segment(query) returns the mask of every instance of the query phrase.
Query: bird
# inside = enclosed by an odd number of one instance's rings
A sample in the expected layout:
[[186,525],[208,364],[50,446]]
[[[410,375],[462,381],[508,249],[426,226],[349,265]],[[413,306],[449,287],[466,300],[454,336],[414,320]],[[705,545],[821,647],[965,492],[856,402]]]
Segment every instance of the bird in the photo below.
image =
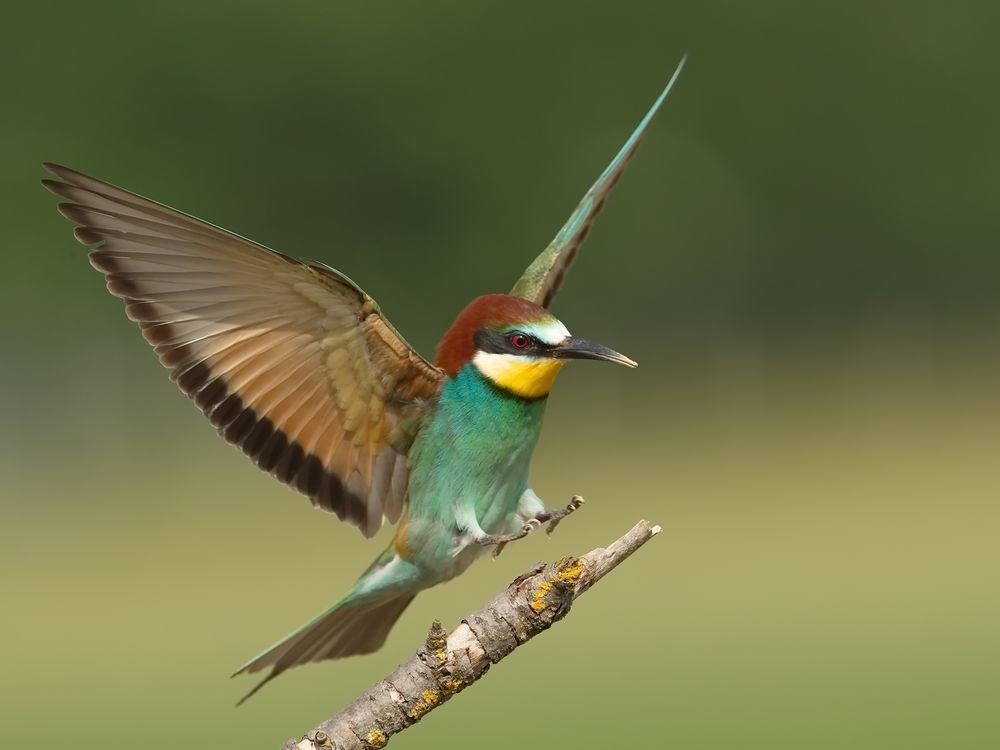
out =
[[548,509],[529,484],[529,464],[539,436],[548,395],[558,372],[571,360],[599,360],[635,368],[636,362],[615,350],[572,334],[549,308],[594,221],[674,85],[685,63],[683,57],[662,93],[551,242],[527,268],[509,292],[478,295],[459,314],[438,344],[433,362],[422,357],[387,320],[377,303],[347,276],[321,262],[297,260],[181,212],[72,169],[47,162],[43,186],[63,200],[57,209],[75,225],[75,239],[90,248],[90,263],[104,275],[109,292],[120,298],[178,387],[201,409],[225,440],[241,449],[257,466],[371,538],[386,521],[397,526],[390,543],[338,602],[240,667],[235,674],[270,671],[241,701],[289,668],[302,664],[374,652],[383,645],[391,628],[419,591],[454,578],[491,548],[494,554],[547,522],[549,532],[583,503],[577,495],[566,506]]

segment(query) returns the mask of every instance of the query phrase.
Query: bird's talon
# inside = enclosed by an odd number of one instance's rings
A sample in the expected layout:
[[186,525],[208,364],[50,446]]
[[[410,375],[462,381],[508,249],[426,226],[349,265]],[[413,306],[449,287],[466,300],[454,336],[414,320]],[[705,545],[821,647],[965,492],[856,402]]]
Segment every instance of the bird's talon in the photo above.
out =
[[530,519],[522,525],[519,531],[511,534],[503,535],[485,535],[475,540],[477,544],[485,546],[493,545],[492,557],[496,558],[502,551],[509,542],[518,540],[526,536],[541,525],[540,521],[536,519]]
[[562,520],[567,516],[577,510],[584,505],[585,501],[583,497],[578,495],[574,495],[569,503],[564,509],[550,512],[546,511],[539,515],[544,520],[548,520],[549,524],[546,530],[547,534],[551,535]]

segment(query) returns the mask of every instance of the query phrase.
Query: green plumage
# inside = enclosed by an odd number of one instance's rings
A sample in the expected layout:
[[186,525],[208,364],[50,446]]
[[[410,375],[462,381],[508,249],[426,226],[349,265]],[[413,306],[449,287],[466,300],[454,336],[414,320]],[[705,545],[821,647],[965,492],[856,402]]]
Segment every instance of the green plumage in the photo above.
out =
[[[476,539],[513,534],[525,521],[545,516],[547,511],[528,486],[528,469],[544,416],[545,398],[524,399],[498,388],[469,361],[443,385],[438,403],[425,419],[409,453],[408,510],[394,544],[379,557],[338,604],[239,670],[252,672],[271,666],[271,674],[252,692],[284,670],[299,663],[374,651],[382,645],[390,627],[417,591],[457,576],[485,551]],[[641,141],[680,74],[686,59],[682,60],[657,100],[548,246],[526,269],[510,293],[545,313],[605,201],[636,152]],[[462,325],[461,316],[443,340],[470,339],[474,330]],[[448,352],[437,363],[447,369]],[[616,361],[635,366],[626,357]]]
[[94,249],[89,256],[185,394],[189,395],[225,439],[245,452],[259,467],[372,537],[385,521],[399,524],[395,539],[338,603],[245,665],[239,672],[271,671],[259,687],[294,665],[375,651],[383,644],[392,626],[417,592],[458,575],[489,548],[497,551],[544,521],[554,525],[580,505],[576,499],[563,509],[547,510],[528,485],[529,464],[540,433],[548,389],[567,359],[597,359],[635,367],[634,361],[608,348],[574,336],[547,310],[590,228],[678,76],[680,65],[662,94],[550,244],[522,275],[511,295],[484,295],[471,301],[442,339],[432,364],[410,347],[367,294],[340,272],[317,263],[302,263],[193,217],[72,169],[48,163],[57,180],[43,180],[44,187],[64,199],[59,211],[76,224],[75,238]]
[[488,549],[476,542],[477,535],[512,533],[525,522],[518,513],[528,486],[529,463],[540,433],[547,399],[526,399],[507,393],[489,381],[470,363],[444,385],[437,407],[430,413],[411,450],[408,517],[402,521],[400,542],[384,551],[340,602],[242,667],[239,672],[273,668],[269,676],[244,697],[243,701],[284,670],[323,653],[323,659],[377,651],[394,623],[416,593],[458,575]]
[[[430,576],[440,575],[452,565],[451,574],[456,574],[467,565],[465,553],[452,562],[456,538],[480,530],[488,534],[500,534],[514,531],[521,525],[516,518],[519,501],[528,486],[529,463],[540,433],[546,399],[526,400],[505,392],[491,383],[471,363],[445,385],[439,404],[411,450],[411,467],[408,542],[414,561],[425,567]],[[477,556],[483,547],[473,546]]]

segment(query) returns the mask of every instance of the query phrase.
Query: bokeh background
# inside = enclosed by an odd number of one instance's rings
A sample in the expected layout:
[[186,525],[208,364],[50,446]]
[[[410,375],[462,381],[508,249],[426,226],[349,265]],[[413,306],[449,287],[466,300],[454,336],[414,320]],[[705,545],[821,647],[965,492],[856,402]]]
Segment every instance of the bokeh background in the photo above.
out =
[[[58,2],[7,6],[0,55],[0,196],[4,204],[0,281],[0,746],[276,747],[338,709],[412,651],[435,616],[451,626],[531,563],[603,545],[644,517],[663,525],[664,533],[585,598],[568,620],[495,668],[488,679],[392,742],[400,748],[605,747],[612,743],[677,748],[984,748],[1000,746],[1000,290],[998,4],[987,2],[540,3]],[[317,258],[351,274],[424,353],[473,294],[505,290],[556,230],[653,100],[684,51],[692,58],[666,108],[594,231],[554,309],[574,330],[621,349],[641,362],[640,370],[578,365],[561,375],[534,466],[535,488],[554,505],[579,492],[590,502],[552,537],[535,536],[416,601],[378,655],[293,670],[237,711],[232,704],[253,682],[226,678],[237,665],[336,599],[379,549],[258,471],[220,439],[171,384],[38,185],[41,160],[63,161],[295,255]]]

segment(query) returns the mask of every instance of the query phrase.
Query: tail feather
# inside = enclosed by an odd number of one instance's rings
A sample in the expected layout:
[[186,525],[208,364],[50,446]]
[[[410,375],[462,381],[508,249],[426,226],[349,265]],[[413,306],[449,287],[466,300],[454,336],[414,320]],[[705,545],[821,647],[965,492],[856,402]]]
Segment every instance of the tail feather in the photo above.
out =
[[258,691],[267,683],[289,668],[300,664],[374,652],[383,645],[392,627],[416,594],[407,592],[396,596],[387,596],[355,602],[348,599],[336,605],[241,667],[234,675],[257,672],[271,666],[271,672],[236,704],[241,704]]

